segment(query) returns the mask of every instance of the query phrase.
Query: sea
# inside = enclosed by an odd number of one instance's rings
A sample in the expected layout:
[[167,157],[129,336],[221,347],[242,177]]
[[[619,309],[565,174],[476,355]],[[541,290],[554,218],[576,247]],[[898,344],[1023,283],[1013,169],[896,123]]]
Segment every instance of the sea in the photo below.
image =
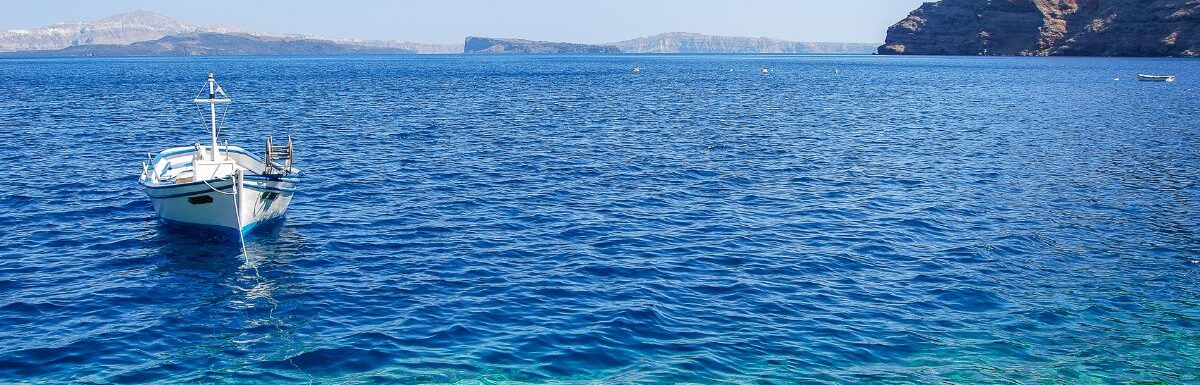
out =
[[[1160,58],[889,57],[860,55],[383,55],[379,56],[0,59],[0,383],[316,383],[796,384],[899,383],[986,384],[1199,383],[1200,379],[1200,60]],[[265,138],[293,139],[301,181],[284,223],[255,231],[245,239],[161,225],[137,181],[148,153],[207,141],[203,110],[191,102],[211,72],[233,100],[223,122],[221,140],[262,153]],[[1177,74],[1174,83],[1137,81],[1138,73]]]

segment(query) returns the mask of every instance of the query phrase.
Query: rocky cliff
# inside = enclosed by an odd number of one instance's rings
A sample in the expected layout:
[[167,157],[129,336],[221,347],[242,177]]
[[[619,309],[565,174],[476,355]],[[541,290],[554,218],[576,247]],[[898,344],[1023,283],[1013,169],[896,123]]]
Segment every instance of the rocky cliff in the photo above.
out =
[[622,52],[615,47],[609,46],[581,44],[552,42],[505,38],[467,37],[464,44],[464,53],[500,54],[511,53],[538,54],[564,54],[619,53]]
[[673,32],[638,38],[609,44],[626,53],[873,53],[877,44],[859,43],[823,43],[799,42],[761,37],[745,37],[717,36],[680,32]]
[[878,48],[878,54],[949,55],[1018,55],[1037,56],[1060,55],[1091,56],[1200,56],[1200,1],[1192,0],[942,0],[924,4],[888,30],[885,44]]

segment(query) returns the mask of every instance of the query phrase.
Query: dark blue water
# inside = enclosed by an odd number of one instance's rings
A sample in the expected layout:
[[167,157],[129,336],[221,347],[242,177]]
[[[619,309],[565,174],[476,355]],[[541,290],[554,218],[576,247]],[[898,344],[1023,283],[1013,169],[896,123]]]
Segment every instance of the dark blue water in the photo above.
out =
[[[553,57],[398,56],[394,57],[2,60],[0,73],[0,382],[373,383],[377,382],[826,383],[897,382],[1006,383],[1198,382],[1200,374],[1200,61],[1160,59],[908,58],[853,56],[613,56]],[[146,152],[205,140],[193,97],[210,70],[235,99],[225,137],[258,152],[266,135],[294,135],[305,178],[283,226],[249,239],[248,261],[235,242],[162,227],[135,182]],[[1136,82],[1139,71],[1180,75],[1174,84]]]

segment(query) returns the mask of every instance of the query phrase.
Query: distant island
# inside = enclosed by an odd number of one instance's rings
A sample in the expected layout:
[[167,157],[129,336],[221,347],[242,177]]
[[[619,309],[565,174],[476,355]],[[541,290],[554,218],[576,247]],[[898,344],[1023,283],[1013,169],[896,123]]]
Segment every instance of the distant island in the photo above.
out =
[[662,54],[685,53],[726,53],[749,54],[792,53],[852,53],[865,54],[872,53],[878,45],[869,43],[820,43],[798,42],[762,37],[744,37],[716,36],[682,32],[672,32],[611,43],[595,45],[499,38],[468,37],[465,42],[464,53],[523,53],[527,54],[550,53],[655,53]]
[[393,54],[414,53],[414,51],[395,48],[361,46],[314,39],[266,37],[239,33],[222,33],[203,32],[172,35],[155,40],[131,43],[126,45],[108,44],[98,44],[76,45],[58,50],[32,51],[13,53],[20,56],[31,57],[135,56],[190,56],[213,55],[319,55],[360,54]]
[[70,21],[32,29],[0,31],[0,54],[7,56],[144,56],[250,54],[345,54],[368,53],[461,53],[461,46],[451,44],[443,45],[380,40],[329,39],[312,36],[259,33],[233,26],[203,26],[191,24],[149,11],[140,10],[116,15],[90,22]]
[[502,54],[511,53],[534,54],[575,54],[598,53],[621,53],[621,50],[613,46],[581,44],[539,41],[505,38],[467,37],[464,43],[464,53],[485,54]]
[[897,55],[994,55],[1017,56],[1161,56],[1200,57],[1200,7],[1192,0],[1124,1],[1078,0],[1034,0],[1012,1],[970,0],[942,0],[924,4],[888,30],[884,45],[878,47],[878,54]]
[[618,48],[624,53],[738,53],[745,54],[768,53],[873,53],[878,45],[874,43],[798,42],[762,37],[746,37],[716,36],[682,32],[672,32],[607,44]]
[[467,37],[462,44],[428,44],[399,41],[326,38],[309,35],[290,35],[255,32],[233,26],[202,26],[184,22],[149,11],[140,10],[111,16],[91,22],[70,21],[33,29],[0,31],[0,56],[9,57],[144,56],[229,55],[313,55],[410,53],[417,54],[506,54],[510,53],[533,54],[696,53],[841,53],[867,54],[874,52],[877,44],[859,43],[807,43],[760,37],[715,36],[681,32],[668,33],[603,44],[585,44],[490,37]]

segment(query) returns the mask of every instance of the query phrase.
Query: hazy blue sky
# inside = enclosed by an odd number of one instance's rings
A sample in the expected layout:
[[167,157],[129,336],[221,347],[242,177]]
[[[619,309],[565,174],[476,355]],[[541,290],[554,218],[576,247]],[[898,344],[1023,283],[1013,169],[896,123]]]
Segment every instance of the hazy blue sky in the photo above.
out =
[[280,33],[308,33],[330,37],[376,38],[426,42],[459,42],[467,35],[523,38],[594,43],[615,41],[663,32],[680,31],[739,36],[762,36],[807,41],[881,42],[887,27],[903,18],[924,0],[698,0],[694,1],[616,0],[597,1],[541,0],[516,1],[440,0],[407,2],[374,0],[313,1],[251,0],[162,1],[140,0],[75,1],[42,0],[6,2],[0,15],[0,29],[30,28],[67,20],[95,20],[111,14],[138,9],[155,11],[184,21],[200,24],[238,25],[256,31]]

